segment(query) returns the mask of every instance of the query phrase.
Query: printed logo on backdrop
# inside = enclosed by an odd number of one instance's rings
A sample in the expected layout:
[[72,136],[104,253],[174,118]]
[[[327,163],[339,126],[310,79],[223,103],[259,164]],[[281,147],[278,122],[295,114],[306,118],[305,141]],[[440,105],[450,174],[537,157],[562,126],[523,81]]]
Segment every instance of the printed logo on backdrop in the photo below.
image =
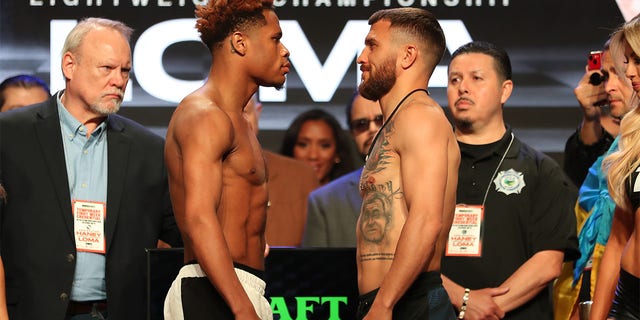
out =
[[[349,69],[353,67],[356,75],[352,80],[355,88],[360,82],[361,72],[358,66],[353,63],[364,47],[364,39],[369,30],[369,26],[366,20],[350,20],[345,24],[330,53],[324,63],[320,61],[298,21],[294,20],[281,20],[280,24],[283,31],[282,41],[291,52],[290,61],[314,102],[329,102]],[[200,42],[199,33],[194,29],[195,19],[174,19],[158,23],[143,31],[133,47],[133,67],[137,85],[149,94],[159,99],[176,103],[203,84],[203,80],[183,80],[172,76],[167,72],[163,63],[164,51],[173,44],[189,41]],[[50,86],[53,92],[64,88],[64,80],[59,64],[64,39],[77,22],[73,20],[56,20],[51,20],[50,56]],[[472,39],[462,20],[439,20],[447,41],[447,50],[451,52]],[[260,87],[259,96],[263,102],[283,102],[287,100],[287,87],[286,82],[282,90]],[[438,65],[429,83],[429,87],[447,87],[447,73],[446,66]],[[129,102],[136,97],[131,96],[135,90],[130,81],[124,100]]]
[[[582,53],[597,49],[612,29],[622,22],[622,15],[627,19],[640,12],[639,1],[617,0],[614,6],[610,0],[584,0],[584,7],[597,9],[581,11],[573,6],[556,4],[556,0],[544,0],[529,2],[502,0],[273,0],[284,32],[283,42],[291,51],[292,68],[283,90],[260,88],[260,98],[265,102],[276,102],[281,106],[301,107],[328,102],[327,106],[342,106],[345,97],[359,84],[361,73],[355,61],[363,47],[363,40],[369,28],[366,19],[376,10],[391,7],[424,7],[434,12],[442,24],[447,40],[447,53],[428,84],[436,97],[442,98],[447,81],[446,70],[449,54],[462,44],[476,39],[494,42],[504,47],[512,56],[515,77],[526,76],[529,81],[517,83],[521,93],[509,100],[511,105],[557,106],[566,104],[564,96],[570,97],[575,80],[574,73],[579,72],[584,62]],[[18,73],[28,73],[49,79],[51,90],[58,90],[65,86],[59,64],[61,46],[68,31],[77,23],[76,19],[87,16],[102,16],[121,20],[136,29],[132,41],[133,74],[125,95],[126,106],[172,106],[203,83],[210,59],[194,28],[193,5],[205,4],[208,0],[27,0],[22,1],[0,1],[0,79]],[[537,33],[521,26],[546,20],[542,25],[553,32]],[[553,93],[545,100],[525,98],[538,90]],[[567,24],[557,22],[577,12],[585,19]],[[558,67],[548,68],[549,51],[558,56],[553,59],[564,62]],[[32,29],[31,21],[49,21],[49,28]],[[566,43],[566,37],[573,38],[570,47]],[[549,6],[556,8],[552,12],[544,11]]]
[[[326,60],[322,63],[297,20],[281,20],[283,35],[282,41],[292,53],[290,59],[296,73],[313,102],[330,102],[343,79],[350,82],[356,87],[360,83],[361,72],[354,62],[364,46],[364,40],[369,28],[366,20],[349,20],[345,23]],[[136,30],[143,33],[133,47],[133,64],[135,80],[129,83],[123,100],[128,102],[134,100],[137,87],[155,98],[174,103],[178,102],[185,96],[199,87],[204,80],[187,80],[174,77],[167,72],[162,60],[164,52],[172,45],[188,41],[201,42],[194,27],[194,19],[171,19],[156,24],[144,30]],[[274,0],[274,6],[279,9],[286,8],[325,8],[348,9],[360,7],[407,7],[412,6],[429,7],[509,7],[510,0]],[[31,7],[81,7],[163,8],[193,6],[205,4],[208,0],[28,0]],[[64,79],[58,65],[61,57],[60,51],[67,33],[72,29],[77,21],[54,19],[50,21],[51,30],[50,45],[50,86],[53,92],[64,88]],[[460,46],[473,40],[462,19],[440,20],[447,40],[447,51],[452,52]],[[287,102],[287,83],[282,90],[261,87],[259,93],[262,102]],[[447,87],[446,65],[441,65],[436,68],[429,84],[430,87]],[[354,74],[351,79],[344,79],[347,74]]]

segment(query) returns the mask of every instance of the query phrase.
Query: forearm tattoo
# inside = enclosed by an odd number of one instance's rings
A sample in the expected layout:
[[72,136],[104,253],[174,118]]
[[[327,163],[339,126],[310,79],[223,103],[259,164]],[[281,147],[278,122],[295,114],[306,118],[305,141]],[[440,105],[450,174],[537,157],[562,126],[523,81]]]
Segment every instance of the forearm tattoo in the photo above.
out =
[[393,253],[368,253],[366,254],[362,254],[360,258],[360,261],[364,261],[383,260],[393,260],[395,254]]

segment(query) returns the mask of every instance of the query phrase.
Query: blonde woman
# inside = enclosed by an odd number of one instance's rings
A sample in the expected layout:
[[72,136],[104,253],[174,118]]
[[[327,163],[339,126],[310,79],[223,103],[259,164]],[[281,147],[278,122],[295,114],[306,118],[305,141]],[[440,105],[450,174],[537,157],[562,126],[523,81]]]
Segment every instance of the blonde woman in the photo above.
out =
[[640,17],[637,16],[622,26],[621,31],[616,33],[612,40],[612,53],[620,66],[619,70],[624,70],[625,76],[630,79],[635,92],[632,99],[634,107],[621,122],[620,133],[619,151],[612,154],[605,159],[603,165],[608,171],[608,183],[610,194],[616,204],[610,235],[602,260],[598,276],[590,319],[640,319],[640,181],[639,177],[640,167],[640,110],[637,106],[640,89]]

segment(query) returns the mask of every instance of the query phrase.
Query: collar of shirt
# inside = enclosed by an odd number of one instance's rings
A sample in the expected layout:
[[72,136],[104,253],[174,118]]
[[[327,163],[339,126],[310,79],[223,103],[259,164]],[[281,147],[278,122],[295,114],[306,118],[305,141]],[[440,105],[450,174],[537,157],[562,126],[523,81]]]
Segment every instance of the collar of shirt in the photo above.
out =
[[[87,129],[83,124],[70,114],[68,110],[64,106],[61,100],[64,91],[60,91],[57,96],[56,100],[57,102],[57,106],[62,132],[65,138],[72,141],[78,136],[86,136]],[[99,140],[103,139],[106,126],[108,118],[103,122],[99,124],[91,135],[92,136]]]
[[[505,134],[498,140],[494,142],[488,144],[478,145],[473,145],[459,142],[460,151],[462,155],[466,158],[472,159],[474,162],[495,156],[502,157],[508,146],[511,140],[511,136],[512,132],[511,128],[507,125]],[[510,157],[509,153],[506,158]]]

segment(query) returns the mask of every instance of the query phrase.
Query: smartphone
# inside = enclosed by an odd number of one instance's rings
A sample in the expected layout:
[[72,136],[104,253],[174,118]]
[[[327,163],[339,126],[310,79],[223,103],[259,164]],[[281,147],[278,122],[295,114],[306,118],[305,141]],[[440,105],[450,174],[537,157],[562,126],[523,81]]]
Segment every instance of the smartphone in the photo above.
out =
[[592,51],[589,53],[588,60],[588,70],[601,70],[601,66],[602,52],[600,51]]

